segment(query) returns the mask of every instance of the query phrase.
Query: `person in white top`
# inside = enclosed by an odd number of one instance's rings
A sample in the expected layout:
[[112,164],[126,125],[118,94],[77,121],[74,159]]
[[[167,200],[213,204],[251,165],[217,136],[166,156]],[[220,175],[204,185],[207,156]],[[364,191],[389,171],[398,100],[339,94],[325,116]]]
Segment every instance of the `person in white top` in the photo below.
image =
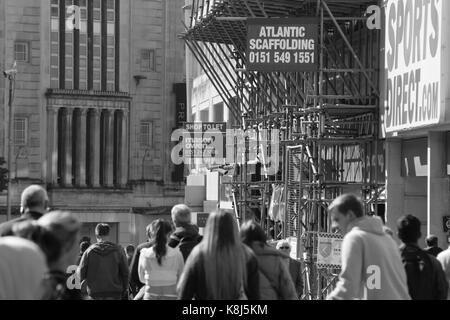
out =
[[[445,250],[438,254],[437,259],[441,264],[445,273],[447,281],[450,287],[450,247],[446,250]],[[450,290],[448,290],[447,300],[450,300]]]
[[173,230],[170,223],[162,219],[158,219],[151,224],[151,230],[153,246],[149,248],[141,250],[138,267],[139,279],[145,285],[135,299],[144,294],[144,300],[177,300],[177,295],[176,287],[184,266],[184,260],[179,248],[172,248],[168,246],[168,241]]

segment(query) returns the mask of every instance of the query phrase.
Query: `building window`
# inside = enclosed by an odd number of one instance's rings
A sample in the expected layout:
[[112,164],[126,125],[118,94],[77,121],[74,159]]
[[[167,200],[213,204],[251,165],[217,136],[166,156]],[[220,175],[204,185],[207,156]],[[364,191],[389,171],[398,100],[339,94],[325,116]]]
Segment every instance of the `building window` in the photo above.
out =
[[154,71],[156,70],[155,55],[155,50],[153,49],[142,49],[141,52],[141,71],[144,72],[149,72]]
[[142,121],[140,127],[140,142],[142,147],[152,147],[153,143],[153,123],[149,121]]
[[27,42],[19,42],[19,41],[15,43],[15,60],[18,62],[29,62],[29,47]]
[[27,119],[25,118],[15,118],[14,121],[14,144],[17,146],[25,146],[27,143]]
[[[116,80],[118,78],[119,68],[118,58],[119,39],[116,34],[119,30],[119,0],[94,0],[90,1],[84,0],[65,0],[61,1],[51,0],[51,45],[50,62],[51,88],[74,89],[104,91],[112,91],[119,90]],[[79,29],[72,30],[66,26],[66,20],[72,13],[68,8],[76,4],[79,8],[78,14],[75,18],[79,21]]]

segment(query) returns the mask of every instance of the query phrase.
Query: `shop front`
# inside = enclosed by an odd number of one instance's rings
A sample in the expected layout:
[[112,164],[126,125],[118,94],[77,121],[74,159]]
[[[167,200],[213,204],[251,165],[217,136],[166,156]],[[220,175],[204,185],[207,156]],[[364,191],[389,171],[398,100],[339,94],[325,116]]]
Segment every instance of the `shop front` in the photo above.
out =
[[450,2],[441,0],[423,1],[390,1],[385,2],[386,24],[384,38],[384,96],[383,129],[386,139],[386,157],[387,179],[386,191],[387,203],[387,225],[396,231],[396,222],[402,215],[409,214],[417,216],[422,222],[422,237],[420,245],[425,246],[424,239],[429,233],[439,237],[439,245],[444,248],[448,246],[447,237],[446,217],[450,215],[450,64],[450,19],[444,14],[450,12]]

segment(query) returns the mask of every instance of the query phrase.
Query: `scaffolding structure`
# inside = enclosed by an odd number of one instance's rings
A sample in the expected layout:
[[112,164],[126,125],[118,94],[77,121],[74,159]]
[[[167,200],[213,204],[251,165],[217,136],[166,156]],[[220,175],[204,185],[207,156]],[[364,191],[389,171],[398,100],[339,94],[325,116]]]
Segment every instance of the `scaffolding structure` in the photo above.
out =
[[[379,139],[380,71],[380,30],[369,30],[366,25],[367,18],[366,9],[372,5],[379,5],[379,1],[355,0],[192,0],[190,20],[182,37],[187,46],[201,66],[239,126],[244,129],[279,131],[282,148],[280,150],[280,169],[277,174],[267,175],[261,169],[261,174],[254,176],[249,175],[247,154],[243,155],[245,161],[238,165],[233,183],[236,213],[241,220],[255,217],[267,231],[273,226],[275,239],[293,237],[297,239],[298,257],[304,260],[306,284],[302,299],[323,299],[333,287],[339,270],[334,266],[317,266],[318,235],[322,233],[332,234],[331,218],[326,209],[333,199],[346,192],[359,193],[365,203],[367,212],[377,213],[378,205],[384,186],[384,176],[381,170],[383,159],[383,142]],[[291,17],[317,17],[319,24],[319,67],[317,72],[254,72],[246,70],[247,18],[268,18]],[[273,186],[283,186],[285,206],[280,224],[273,224],[268,214]]]

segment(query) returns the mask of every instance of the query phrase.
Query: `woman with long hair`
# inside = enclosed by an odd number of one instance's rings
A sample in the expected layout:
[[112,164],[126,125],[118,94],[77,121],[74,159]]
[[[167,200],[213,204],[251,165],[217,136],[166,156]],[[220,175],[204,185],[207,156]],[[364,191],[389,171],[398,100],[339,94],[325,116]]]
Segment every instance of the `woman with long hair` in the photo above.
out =
[[243,243],[247,245],[252,249],[256,256],[258,261],[258,267],[260,283],[261,297],[262,300],[298,300],[298,298],[293,281],[290,275],[288,261],[283,254],[278,251],[267,244],[267,238],[262,228],[254,221],[247,221],[242,226],[240,232]]
[[44,293],[43,300],[82,300],[80,292],[75,290],[68,290],[67,285],[68,276],[66,272],[69,266],[75,265],[79,252],[79,243],[81,224],[75,216],[68,212],[56,211],[46,214],[36,221],[28,221],[19,223],[13,227],[13,231],[16,235],[30,240],[34,242],[40,247],[46,258],[49,271],[44,278]]
[[257,261],[251,250],[241,243],[239,236],[238,227],[235,217],[231,213],[224,211],[215,211],[209,217],[206,225],[204,237],[201,243],[195,247],[187,259],[185,268],[178,285],[178,298],[182,300],[190,300],[194,298],[198,300],[240,300],[244,299],[259,300],[259,281]]
[[179,248],[172,248],[168,246],[168,242],[173,229],[170,223],[162,219],[158,219],[151,224],[151,238],[152,247],[142,249],[140,254],[138,268],[139,278],[141,282],[145,284],[143,288],[144,300],[175,300],[177,297],[176,290],[176,286],[184,266],[184,260]]

